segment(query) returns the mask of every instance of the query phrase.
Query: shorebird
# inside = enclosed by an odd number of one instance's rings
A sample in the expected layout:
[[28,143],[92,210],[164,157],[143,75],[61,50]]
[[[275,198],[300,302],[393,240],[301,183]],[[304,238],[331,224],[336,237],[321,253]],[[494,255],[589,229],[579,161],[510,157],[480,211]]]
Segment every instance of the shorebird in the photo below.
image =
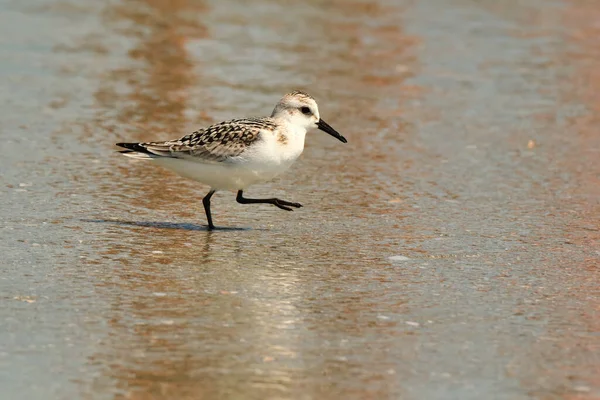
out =
[[299,203],[282,200],[277,198],[255,199],[243,197],[243,193],[250,185],[268,181],[287,170],[300,155],[304,148],[305,136],[308,130],[317,128],[347,144],[347,140],[320,117],[317,103],[313,97],[303,91],[294,91],[280,98],[270,117],[236,119],[219,123],[198,130],[179,139],[161,142],[125,143],[115,144],[128,150],[120,151],[123,155],[134,158],[150,160],[185,177],[210,186],[210,190],[202,200],[206,215],[209,230],[215,229],[210,208],[211,197],[219,190],[237,190],[236,202],[243,204],[254,204],[265,203],[289,211],[303,206]]

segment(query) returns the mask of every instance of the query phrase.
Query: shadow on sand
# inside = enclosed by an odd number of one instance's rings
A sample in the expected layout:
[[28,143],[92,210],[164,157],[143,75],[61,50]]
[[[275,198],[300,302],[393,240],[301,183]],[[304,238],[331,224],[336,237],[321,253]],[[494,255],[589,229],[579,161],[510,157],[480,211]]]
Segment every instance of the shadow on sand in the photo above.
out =
[[208,227],[209,226],[189,223],[162,222],[158,221],[128,221],[122,220],[100,219],[81,219],[82,222],[102,223],[119,225],[130,226],[165,229],[175,229],[193,231],[204,231],[208,232],[223,231],[246,231],[255,230],[252,228],[230,227],[217,227],[213,230],[209,230]]

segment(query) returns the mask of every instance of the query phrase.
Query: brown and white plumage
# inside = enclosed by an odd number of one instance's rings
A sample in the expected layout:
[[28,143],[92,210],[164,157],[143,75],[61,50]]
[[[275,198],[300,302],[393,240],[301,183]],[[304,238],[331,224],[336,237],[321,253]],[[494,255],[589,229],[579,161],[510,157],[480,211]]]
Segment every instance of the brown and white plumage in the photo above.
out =
[[212,162],[222,162],[239,155],[258,138],[262,130],[276,131],[278,125],[271,117],[266,118],[254,118],[238,119],[217,123],[206,128],[200,129],[179,139],[162,142],[128,143],[120,143],[116,145],[129,149],[120,153],[127,156],[141,158],[156,157],[189,158],[197,158],[197,161]]

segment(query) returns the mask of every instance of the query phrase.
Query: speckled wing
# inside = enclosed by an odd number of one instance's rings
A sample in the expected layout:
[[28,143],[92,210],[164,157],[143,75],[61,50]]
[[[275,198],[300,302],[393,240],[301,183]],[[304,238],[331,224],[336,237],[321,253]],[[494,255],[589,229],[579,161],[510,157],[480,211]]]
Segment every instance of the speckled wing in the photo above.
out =
[[162,142],[139,143],[135,146],[125,146],[134,144],[121,143],[117,145],[134,151],[143,152],[152,156],[179,158],[208,162],[221,162],[241,154],[254,142],[258,139],[261,130],[272,130],[276,128],[276,124],[269,118],[247,118],[222,122],[194,132],[177,140]]

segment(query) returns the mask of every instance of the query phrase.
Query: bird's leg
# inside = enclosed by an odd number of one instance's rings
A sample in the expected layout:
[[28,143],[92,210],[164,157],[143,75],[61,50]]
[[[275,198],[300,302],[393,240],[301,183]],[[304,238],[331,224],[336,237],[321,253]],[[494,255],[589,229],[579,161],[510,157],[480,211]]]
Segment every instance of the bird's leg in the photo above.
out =
[[215,192],[215,190],[210,190],[208,193],[202,200],[204,207],[208,223],[208,229],[210,230],[215,229],[215,226],[213,225],[210,208],[210,200],[212,196]]
[[243,197],[243,191],[239,190],[237,194],[236,201],[241,204],[257,204],[261,203],[274,205],[283,210],[292,211],[292,207],[299,208],[303,206],[298,203],[290,202],[283,200],[275,198],[263,199],[251,199]]

